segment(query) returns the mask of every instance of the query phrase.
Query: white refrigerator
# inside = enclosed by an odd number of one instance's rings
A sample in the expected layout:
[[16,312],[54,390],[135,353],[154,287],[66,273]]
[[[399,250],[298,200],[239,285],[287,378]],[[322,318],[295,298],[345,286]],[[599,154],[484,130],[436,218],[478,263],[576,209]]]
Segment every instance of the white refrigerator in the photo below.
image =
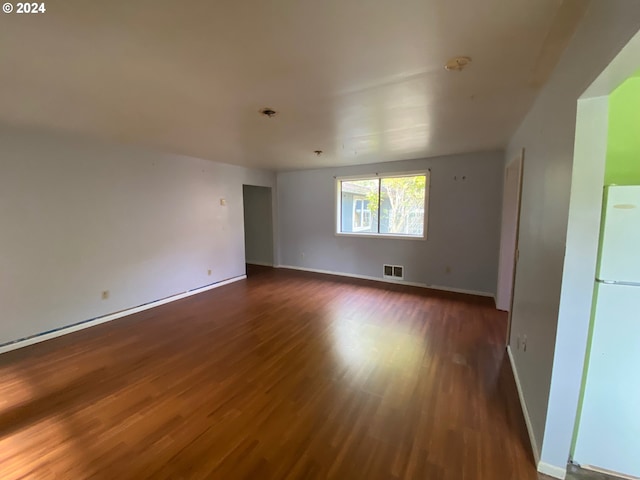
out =
[[640,186],[611,186],[605,188],[598,268],[596,278],[593,313],[582,404],[573,456],[574,462],[597,470],[619,473],[632,478],[640,476]]

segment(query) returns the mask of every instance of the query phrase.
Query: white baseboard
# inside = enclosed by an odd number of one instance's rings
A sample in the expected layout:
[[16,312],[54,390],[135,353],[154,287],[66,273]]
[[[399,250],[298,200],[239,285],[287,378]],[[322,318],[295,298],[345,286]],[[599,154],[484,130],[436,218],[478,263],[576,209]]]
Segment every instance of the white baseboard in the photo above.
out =
[[525,400],[520,380],[510,346],[507,346],[507,351],[516,385],[518,394],[526,425],[536,465],[540,466],[540,454],[536,442],[530,417]]
[[9,343],[0,346],[0,354],[58,337],[74,332],[91,327],[137,313],[153,308],[216,288],[241,280],[246,279],[246,274],[236,277],[201,287],[179,294],[145,304],[129,309],[88,320],[40,334],[36,334],[32,336]]
[[564,480],[566,476],[566,466],[563,468],[556,466],[543,462],[538,462],[538,466],[537,468],[538,472],[539,472],[557,479]]
[[250,265],[254,265],[270,267],[274,267],[274,265],[273,263],[261,262],[246,260],[245,263]]
[[521,383],[519,377],[512,351],[510,346],[507,346],[507,352],[515,381],[519,398],[525,421],[530,442],[534,457],[535,463],[537,466],[537,471],[546,475],[559,479],[564,480],[566,476],[566,464],[563,468],[543,462],[540,459],[540,453],[537,446],[530,417],[527,406],[525,401]]
[[296,270],[347,277],[375,281],[385,283],[406,285],[442,291],[495,298],[493,293],[442,286],[432,285],[417,282],[413,282],[402,280],[392,280],[384,278],[340,272],[302,267],[289,265],[276,265],[275,268],[279,268]]
[[611,477],[616,479],[635,480],[640,480],[640,477],[628,475],[590,465],[580,464],[580,468],[598,473],[607,476],[607,478]]

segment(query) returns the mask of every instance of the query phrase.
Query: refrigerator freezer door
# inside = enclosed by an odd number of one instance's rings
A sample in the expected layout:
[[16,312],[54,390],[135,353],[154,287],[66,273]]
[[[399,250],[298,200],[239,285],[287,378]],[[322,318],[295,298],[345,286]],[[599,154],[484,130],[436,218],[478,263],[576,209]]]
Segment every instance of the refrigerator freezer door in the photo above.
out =
[[605,197],[604,214],[601,238],[599,266],[597,278],[601,280],[640,284],[640,186],[611,186],[606,188]]
[[598,284],[591,347],[579,426],[573,459],[578,463],[628,475],[640,477],[640,287],[621,285]]

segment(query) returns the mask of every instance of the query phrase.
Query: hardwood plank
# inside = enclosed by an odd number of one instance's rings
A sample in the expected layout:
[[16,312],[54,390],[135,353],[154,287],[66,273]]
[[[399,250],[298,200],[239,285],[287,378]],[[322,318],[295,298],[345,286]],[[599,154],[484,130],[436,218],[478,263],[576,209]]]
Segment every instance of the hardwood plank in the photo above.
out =
[[537,480],[514,382],[502,344],[506,327],[506,314],[496,310],[489,299],[310,273],[262,268],[252,270],[247,280],[0,356],[0,477],[4,479],[35,478],[334,479]]

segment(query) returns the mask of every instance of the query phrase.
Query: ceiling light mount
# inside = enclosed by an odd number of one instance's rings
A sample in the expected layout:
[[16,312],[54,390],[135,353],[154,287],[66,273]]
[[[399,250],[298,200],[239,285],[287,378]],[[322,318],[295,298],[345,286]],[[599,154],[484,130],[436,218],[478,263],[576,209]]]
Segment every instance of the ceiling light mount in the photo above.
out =
[[321,156],[323,153],[323,151],[321,150],[314,150],[315,155],[317,156]]
[[444,66],[447,71],[461,71],[465,68],[471,63],[472,59],[466,56],[459,56],[453,58],[446,62],[445,66]]
[[260,113],[265,116],[269,118],[272,118],[277,115],[277,113],[274,109],[267,107],[260,109]]

